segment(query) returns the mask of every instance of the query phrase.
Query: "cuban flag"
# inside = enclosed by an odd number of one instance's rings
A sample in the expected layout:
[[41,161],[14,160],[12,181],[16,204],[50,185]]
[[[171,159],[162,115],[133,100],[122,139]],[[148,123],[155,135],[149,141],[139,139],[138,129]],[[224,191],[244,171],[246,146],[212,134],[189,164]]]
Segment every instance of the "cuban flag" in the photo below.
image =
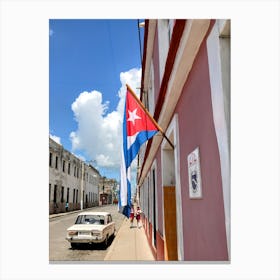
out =
[[137,155],[142,144],[155,135],[159,130],[155,123],[152,119],[142,103],[131,89],[127,85],[127,90],[124,109],[123,128],[123,146],[121,168],[121,174],[120,197],[119,201],[123,211],[122,211],[125,216],[129,217],[130,213],[131,201],[131,191],[130,172],[131,164],[134,159]]

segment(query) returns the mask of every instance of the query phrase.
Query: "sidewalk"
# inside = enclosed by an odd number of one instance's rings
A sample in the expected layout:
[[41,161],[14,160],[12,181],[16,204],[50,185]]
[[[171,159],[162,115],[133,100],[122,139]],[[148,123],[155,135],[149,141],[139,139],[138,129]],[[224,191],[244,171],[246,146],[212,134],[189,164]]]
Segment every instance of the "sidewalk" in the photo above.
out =
[[107,261],[155,261],[151,250],[148,243],[143,227],[139,229],[136,225],[136,221],[134,221],[134,227],[130,229],[130,221],[127,219],[125,219],[118,232],[116,237],[111,245],[107,254],[104,260]]

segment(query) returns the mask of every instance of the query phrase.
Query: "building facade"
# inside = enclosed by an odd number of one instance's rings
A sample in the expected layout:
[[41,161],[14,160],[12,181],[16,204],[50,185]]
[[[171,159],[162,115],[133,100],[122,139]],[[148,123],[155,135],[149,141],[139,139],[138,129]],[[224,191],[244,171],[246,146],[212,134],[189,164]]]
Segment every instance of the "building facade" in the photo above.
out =
[[98,171],[91,165],[83,161],[68,151],[64,149],[62,145],[49,138],[49,214],[64,212],[66,211],[66,203],[68,203],[68,211],[78,210],[99,205],[99,186],[101,177]]
[[100,180],[100,186],[99,191],[100,189],[99,197],[100,205],[114,204],[118,204],[117,203],[116,201],[118,197],[117,192],[117,182],[115,179],[105,178],[107,177],[102,177]]
[[163,20],[145,20],[144,51],[142,69],[141,94],[142,101],[166,134],[172,143],[173,147],[159,134],[142,146],[139,154],[138,181],[138,195],[143,214],[143,224],[151,247],[157,260],[200,261],[230,261],[230,255],[230,20]]

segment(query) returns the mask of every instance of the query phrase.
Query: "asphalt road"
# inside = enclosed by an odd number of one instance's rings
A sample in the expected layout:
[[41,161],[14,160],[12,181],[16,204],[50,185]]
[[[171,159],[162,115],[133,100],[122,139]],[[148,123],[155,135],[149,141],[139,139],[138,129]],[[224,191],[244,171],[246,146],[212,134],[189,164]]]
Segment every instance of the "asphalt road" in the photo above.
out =
[[[59,262],[64,261],[65,263],[73,261],[103,261],[113,240],[112,239],[107,248],[108,249],[104,249],[101,244],[89,245],[85,244],[78,249],[73,250],[69,242],[65,239],[66,235],[66,229],[75,223],[78,213],[69,213],[66,215],[54,218],[50,218],[49,223],[49,259],[50,263],[55,262]],[[90,209],[86,209],[83,211],[109,211],[112,215],[113,221],[115,221],[116,228],[117,234],[120,227],[123,222],[124,216],[118,212],[116,205],[108,205],[110,206],[95,207]]]

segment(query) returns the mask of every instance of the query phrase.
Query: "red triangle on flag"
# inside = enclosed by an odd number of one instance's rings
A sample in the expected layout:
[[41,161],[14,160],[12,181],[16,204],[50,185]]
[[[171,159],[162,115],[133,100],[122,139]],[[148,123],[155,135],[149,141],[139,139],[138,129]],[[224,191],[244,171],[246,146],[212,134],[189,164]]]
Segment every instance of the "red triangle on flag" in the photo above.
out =
[[126,101],[126,116],[127,132],[127,136],[132,136],[139,132],[144,131],[151,131],[158,130],[154,123],[151,120],[147,114],[141,107],[129,90],[127,90]]

